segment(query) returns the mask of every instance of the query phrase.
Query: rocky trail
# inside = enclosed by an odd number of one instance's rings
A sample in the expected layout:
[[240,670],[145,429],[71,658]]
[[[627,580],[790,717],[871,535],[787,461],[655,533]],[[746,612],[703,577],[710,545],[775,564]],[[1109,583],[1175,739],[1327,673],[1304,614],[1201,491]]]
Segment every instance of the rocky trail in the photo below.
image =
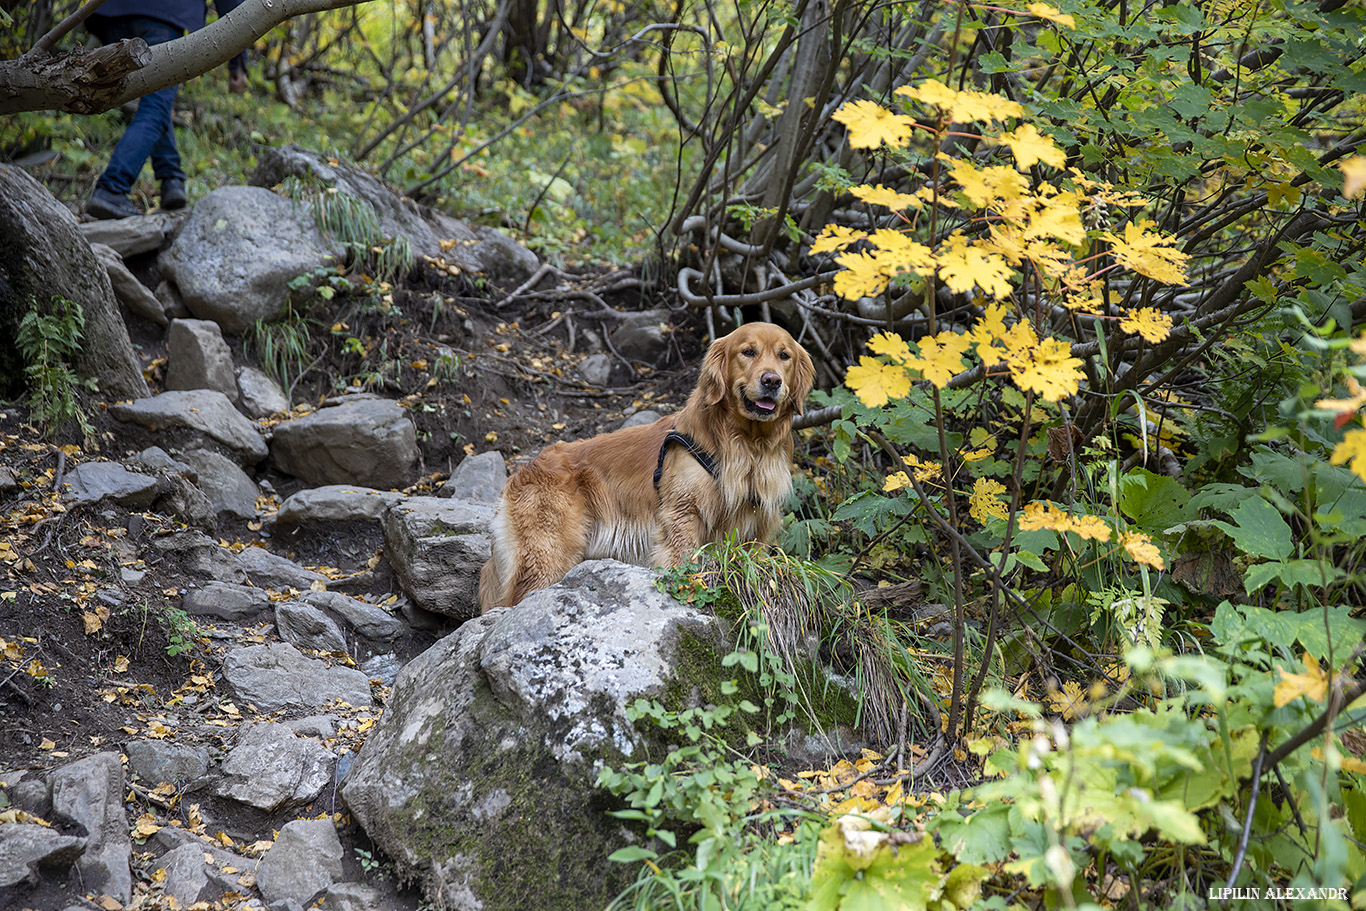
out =
[[[636,741],[618,701],[662,685],[679,627],[714,636],[713,620],[668,602],[643,570],[593,565],[545,603],[475,621],[477,573],[488,552],[487,521],[509,464],[556,438],[584,436],[672,409],[685,397],[701,339],[634,274],[565,276],[505,239],[444,221],[299,149],[284,159],[369,202],[388,231],[410,239],[415,268],[356,307],[311,305],[309,362],[287,387],[262,371],[261,349],[244,341],[254,321],[284,308],[286,279],[317,268],[329,251],[281,264],[250,260],[301,252],[292,234],[314,232],[310,218],[264,187],[220,188],[183,215],[81,225],[17,168],[1,168],[0,223],[18,228],[45,287],[74,298],[86,286],[87,344],[100,380],[88,435],[72,424],[48,439],[21,404],[0,409],[0,908],[411,909],[431,900],[445,907],[573,907],[582,896],[607,897],[622,886],[604,859],[622,837],[591,813],[591,760],[607,748],[629,756]],[[573,846],[579,852],[547,878],[527,878],[528,857]],[[360,753],[377,730],[388,747]],[[408,694],[392,722],[396,686]]]

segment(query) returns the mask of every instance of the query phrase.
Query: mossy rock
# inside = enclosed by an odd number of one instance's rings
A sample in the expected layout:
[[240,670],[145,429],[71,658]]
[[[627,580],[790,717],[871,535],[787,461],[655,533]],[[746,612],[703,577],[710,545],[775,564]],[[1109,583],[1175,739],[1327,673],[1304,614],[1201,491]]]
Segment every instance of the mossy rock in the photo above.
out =
[[605,860],[611,852],[637,840],[635,835],[606,812],[618,806],[594,785],[599,766],[639,760],[659,747],[625,715],[637,697],[695,699],[717,687],[725,639],[715,617],[680,604],[656,589],[651,571],[610,561],[592,561],[574,569],[561,584],[533,595],[517,607],[500,609],[466,623],[405,667],[396,683],[385,714],[370,735],[341,789],[344,801],[375,843],[409,876],[420,880],[430,899],[455,909],[588,908],[605,906],[632,879],[629,868]]

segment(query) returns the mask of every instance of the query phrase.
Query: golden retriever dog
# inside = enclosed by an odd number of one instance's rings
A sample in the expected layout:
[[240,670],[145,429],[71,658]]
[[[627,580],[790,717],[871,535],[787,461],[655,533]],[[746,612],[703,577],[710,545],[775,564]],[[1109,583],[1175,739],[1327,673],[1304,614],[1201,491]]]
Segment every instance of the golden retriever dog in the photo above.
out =
[[746,325],[710,344],[695,388],[681,411],[649,424],[549,446],[508,481],[499,498],[492,526],[491,557],[481,569],[480,611],[518,604],[528,593],[556,584],[570,568],[587,559],[610,558],[646,566],[671,567],[686,561],[698,547],[737,531],[742,540],[770,540],[780,525],[780,511],[791,491],[792,415],[800,413],[813,381],[813,364],[807,352],[783,328],[763,323]]

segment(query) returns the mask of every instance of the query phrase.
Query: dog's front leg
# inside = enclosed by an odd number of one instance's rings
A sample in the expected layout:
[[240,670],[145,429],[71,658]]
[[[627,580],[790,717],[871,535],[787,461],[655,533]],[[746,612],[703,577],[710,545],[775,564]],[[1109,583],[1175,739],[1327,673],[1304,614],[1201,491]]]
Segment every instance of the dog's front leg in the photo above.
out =
[[689,560],[698,548],[708,542],[705,522],[698,504],[692,497],[681,497],[662,503],[655,533],[653,564],[659,567],[675,567]]

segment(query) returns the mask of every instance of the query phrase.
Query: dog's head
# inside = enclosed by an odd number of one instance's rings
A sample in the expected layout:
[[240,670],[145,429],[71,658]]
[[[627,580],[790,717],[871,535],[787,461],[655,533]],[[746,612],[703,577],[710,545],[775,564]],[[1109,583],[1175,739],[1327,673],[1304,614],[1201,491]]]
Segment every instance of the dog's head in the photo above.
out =
[[698,383],[700,401],[709,408],[722,404],[750,420],[764,422],[801,413],[814,380],[814,368],[811,358],[786,330],[772,324],[755,323],[745,325],[711,344],[705,357]]

